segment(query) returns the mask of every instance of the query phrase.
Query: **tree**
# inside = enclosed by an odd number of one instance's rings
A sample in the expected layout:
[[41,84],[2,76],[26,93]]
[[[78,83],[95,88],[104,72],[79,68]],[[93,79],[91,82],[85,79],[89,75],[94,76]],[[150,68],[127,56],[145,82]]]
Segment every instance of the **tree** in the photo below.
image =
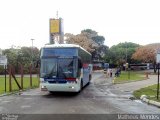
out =
[[78,44],[79,45],[91,53],[92,55],[93,60],[103,60],[103,59],[105,55],[107,50],[108,50],[108,46],[103,45],[105,38],[103,36],[99,36],[97,32],[93,30],[89,29],[84,29],[86,30],[82,30],[80,34],[74,35],[69,33],[65,34],[66,39],[66,43]]
[[87,35],[89,35],[87,33],[83,33],[76,35],[72,35],[74,34],[67,33],[66,35],[65,33],[66,41],[65,39],[66,43],[71,44],[75,44],[79,45],[88,51],[91,52],[95,51],[95,48],[99,46],[91,39],[89,39]]
[[106,39],[102,36],[100,36],[97,34],[99,33],[91,29],[84,29],[86,30],[82,30],[81,33],[88,33],[88,38],[90,38],[91,39],[99,45],[103,45],[105,40]]
[[133,59],[138,60],[145,63],[153,63],[154,67],[154,72],[156,72],[156,55],[157,49],[160,49],[160,43],[152,43],[154,44],[150,44],[143,46],[139,47],[136,51],[132,56]]
[[104,44],[105,38],[102,36],[94,36],[96,37],[92,37],[93,41],[95,41],[97,44],[102,45]]
[[100,45],[96,50],[92,52],[92,59],[95,60],[99,60],[103,61],[105,56],[108,52],[109,51],[109,47],[105,45]]
[[92,39],[93,42],[94,40],[95,44],[96,42],[98,46],[96,47],[95,51],[91,52],[92,56],[92,59],[96,61],[97,61],[101,60],[100,61],[104,60],[104,57],[108,49],[108,48],[109,47],[104,45],[105,38],[103,36],[99,36],[98,34],[99,33],[91,29],[84,29],[86,30],[82,30],[81,33],[86,34],[89,39]]
[[128,42],[124,42],[126,43],[120,43],[117,45],[112,46],[109,50],[108,55],[107,53],[105,57],[106,61],[110,61],[112,63],[119,65],[121,65],[127,62],[129,63],[133,63],[134,62],[131,58],[132,55],[135,51],[138,46],[139,48],[139,45],[134,43]]
[[81,34],[86,33],[88,33],[88,38],[92,39],[92,37],[98,36],[98,33],[95,31],[91,29],[85,29],[81,31]]
[[[22,62],[20,63],[26,65],[27,64],[31,64],[32,62],[33,60],[33,62],[38,60],[39,56],[40,52],[39,54],[39,49],[35,47],[31,48],[33,47],[22,47],[18,55],[19,55],[19,62]],[[33,52],[33,57],[32,55]]]
[[17,64],[17,53],[21,50],[19,49],[9,48],[11,49],[7,49],[3,50],[3,54],[7,56],[8,62],[8,64],[10,64],[14,66],[18,65]]
[[14,48],[6,49],[3,51],[4,55],[6,55],[8,59],[8,64],[9,64],[15,67],[17,74],[19,69],[19,64],[22,64],[25,68],[25,72],[28,73],[28,68],[32,62],[32,60],[35,61],[37,61],[39,57],[39,49],[35,47],[33,49],[33,60],[32,57],[32,53],[31,55],[32,51],[32,47],[23,47],[19,48]]

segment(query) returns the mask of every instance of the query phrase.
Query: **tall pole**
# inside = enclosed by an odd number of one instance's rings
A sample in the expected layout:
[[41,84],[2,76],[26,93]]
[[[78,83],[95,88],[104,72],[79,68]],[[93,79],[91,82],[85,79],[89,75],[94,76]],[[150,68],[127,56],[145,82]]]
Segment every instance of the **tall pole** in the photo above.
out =
[[5,94],[7,90],[6,89],[6,64],[5,67]]
[[33,63],[33,43],[34,39],[31,39],[32,43],[32,62],[30,63]]
[[157,99],[159,99],[159,62],[158,64],[158,78],[157,91]]
[[56,14],[57,20],[58,18],[58,10]]
[[126,46],[126,64],[127,62],[127,42],[125,42]]

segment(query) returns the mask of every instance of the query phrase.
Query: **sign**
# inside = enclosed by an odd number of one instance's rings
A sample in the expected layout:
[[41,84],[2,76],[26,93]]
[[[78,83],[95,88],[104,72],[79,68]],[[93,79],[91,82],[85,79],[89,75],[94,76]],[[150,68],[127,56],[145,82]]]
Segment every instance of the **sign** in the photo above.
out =
[[156,63],[160,63],[160,49],[158,49],[157,52],[156,59]]
[[60,23],[59,19],[50,19],[50,33],[59,33],[60,31]]
[[0,65],[7,65],[7,57],[5,56],[0,56]]

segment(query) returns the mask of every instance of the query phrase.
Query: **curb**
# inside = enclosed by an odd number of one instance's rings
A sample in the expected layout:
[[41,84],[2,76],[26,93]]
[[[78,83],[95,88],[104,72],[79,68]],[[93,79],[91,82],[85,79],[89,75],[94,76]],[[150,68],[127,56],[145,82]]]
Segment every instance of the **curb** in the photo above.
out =
[[19,92],[13,92],[11,93],[5,93],[0,95],[0,97],[7,96],[18,93]]
[[24,91],[26,91],[24,90],[22,91],[18,91],[7,93],[1,94],[0,97],[7,96],[15,94],[19,94]]
[[150,79],[148,78],[144,79],[138,80],[133,80],[120,82],[115,82],[115,84],[122,84],[134,82],[144,81]]
[[36,89],[34,88],[28,88],[30,89],[26,89],[17,91],[11,92],[0,94],[0,97],[12,95],[16,94],[17,95],[21,95],[21,93],[29,90]]
[[159,107],[160,107],[160,102],[155,101],[147,99],[147,96],[145,95],[141,95],[140,99],[145,102],[152,105]]

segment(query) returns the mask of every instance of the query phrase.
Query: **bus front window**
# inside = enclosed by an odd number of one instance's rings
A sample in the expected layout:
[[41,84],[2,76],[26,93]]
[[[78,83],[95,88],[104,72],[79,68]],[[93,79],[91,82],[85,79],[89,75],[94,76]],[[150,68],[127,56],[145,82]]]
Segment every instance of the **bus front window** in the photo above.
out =
[[41,77],[46,78],[76,78],[76,59],[70,58],[57,58],[51,59],[52,58],[48,59],[42,59],[41,62]]
[[75,65],[75,59],[67,58],[65,59],[58,59],[58,77],[63,78],[75,78],[76,76],[76,65],[75,67],[76,63]]
[[51,78],[58,76],[57,75],[57,61],[54,57],[54,59],[42,59],[41,62],[41,70],[40,74],[41,72],[41,77],[46,78],[44,77]]

